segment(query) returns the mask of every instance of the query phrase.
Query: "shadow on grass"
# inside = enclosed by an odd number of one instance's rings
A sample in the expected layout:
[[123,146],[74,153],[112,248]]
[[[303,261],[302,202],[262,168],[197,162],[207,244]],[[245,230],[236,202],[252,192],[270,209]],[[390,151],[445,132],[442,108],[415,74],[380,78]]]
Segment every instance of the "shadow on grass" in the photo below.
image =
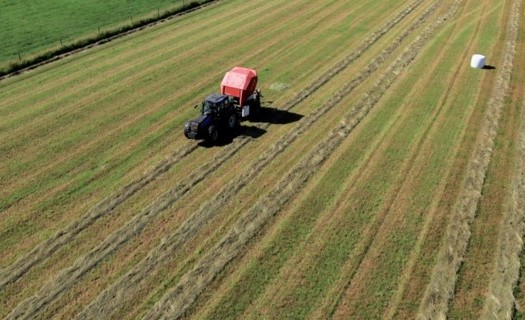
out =
[[232,132],[223,129],[223,131],[218,140],[214,144],[204,141],[198,143],[199,146],[207,148],[225,146],[232,143],[235,138],[240,137],[249,137],[256,140],[268,131],[253,125],[249,125],[249,123],[257,123],[280,124],[280,125],[289,124],[300,120],[303,116],[303,115],[284,110],[280,110],[275,108],[262,107],[259,113],[248,121],[243,123],[248,123],[248,125],[241,125],[236,131]]

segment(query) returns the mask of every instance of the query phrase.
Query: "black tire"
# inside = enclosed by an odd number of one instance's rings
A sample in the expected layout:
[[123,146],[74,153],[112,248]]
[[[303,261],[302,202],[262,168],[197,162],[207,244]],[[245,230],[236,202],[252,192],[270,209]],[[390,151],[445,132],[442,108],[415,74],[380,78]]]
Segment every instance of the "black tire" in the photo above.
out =
[[236,130],[239,126],[239,121],[237,115],[234,113],[233,113],[228,117],[227,124],[228,128],[231,132],[232,131]]
[[190,139],[189,132],[190,132],[190,128],[184,128],[184,134],[186,138]]
[[208,129],[208,133],[207,140],[208,142],[213,143],[217,142],[217,141],[219,137],[219,133],[217,128],[215,125],[211,125]]

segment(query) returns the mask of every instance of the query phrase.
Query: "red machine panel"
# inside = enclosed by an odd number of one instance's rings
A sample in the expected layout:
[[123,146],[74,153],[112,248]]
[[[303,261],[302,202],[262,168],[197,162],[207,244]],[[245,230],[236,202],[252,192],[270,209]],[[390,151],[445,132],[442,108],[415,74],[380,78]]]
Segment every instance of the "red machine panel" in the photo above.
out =
[[222,81],[221,86],[221,93],[235,97],[239,99],[240,106],[244,106],[247,100],[250,96],[255,91],[258,79],[256,71],[252,69],[240,67],[235,67],[226,73]]

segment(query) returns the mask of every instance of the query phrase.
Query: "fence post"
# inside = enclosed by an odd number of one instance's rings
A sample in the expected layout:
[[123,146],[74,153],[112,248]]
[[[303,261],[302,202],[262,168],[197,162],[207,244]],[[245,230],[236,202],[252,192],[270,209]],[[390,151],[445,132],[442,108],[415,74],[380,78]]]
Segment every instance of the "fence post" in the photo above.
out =
[[61,38],[60,41],[61,46],[63,46],[63,42]]
[[20,53],[18,53],[19,61],[21,61],[21,57]]

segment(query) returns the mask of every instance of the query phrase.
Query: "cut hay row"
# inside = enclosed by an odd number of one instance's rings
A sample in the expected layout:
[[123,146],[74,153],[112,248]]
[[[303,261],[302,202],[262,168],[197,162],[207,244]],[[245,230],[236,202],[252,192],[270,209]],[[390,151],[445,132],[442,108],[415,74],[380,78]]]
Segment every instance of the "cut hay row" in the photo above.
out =
[[[507,319],[514,318],[515,309],[523,312],[520,305],[517,305],[514,291],[520,275],[520,269],[522,266],[520,262],[520,255],[523,249],[523,238],[525,235],[525,193],[525,97],[521,104],[520,117],[521,123],[516,146],[517,150],[515,158],[514,168],[510,186],[510,195],[508,199],[508,207],[505,211],[501,225],[497,249],[496,261],[493,273],[490,278],[490,282],[487,295],[481,315],[481,319]],[[519,8],[512,7],[514,12],[519,12]],[[521,3],[514,2],[514,6],[521,6]],[[519,48],[523,48],[523,44],[519,44]],[[516,65],[517,68],[524,65],[521,62],[520,66]],[[523,83],[518,82],[518,85],[523,85]]]
[[[470,235],[467,248],[458,271],[453,298],[448,305],[447,318],[454,319],[480,319],[483,304],[487,301],[490,277],[495,267],[498,237],[504,213],[508,208],[508,190],[512,177],[513,159],[515,155],[515,150],[513,141],[517,141],[517,133],[519,129],[519,117],[516,105],[505,104],[499,122],[499,129],[494,141],[494,148],[490,162],[487,168],[485,180],[482,190],[482,195],[477,206],[475,216],[470,225]],[[504,4],[490,4],[487,8],[498,8],[497,13],[483,18],[493,27],[484,30],[476,46],[479,52],[486,52],[493,61],[500,61],[503,56],[503,45],[506,35],[506,28],[512,8],[510,0]],[[484,101],[489,99],[497,74],[493,72],[485,74],[493,82],[486,91]],[[492,45],[493,50],[481,49]],[[495,38],[502,45],[494,45]],[[483,12],[491,12],[488,9]],[[499,28],[493,28],[496,24]],[[514,66],[514,70],[519,70]]]
[[[46,241],[0,273],[2,281],[0,284],[3,286],[17,279],[31,267],[48,257],[61,246],[66,244],[83,230],[103,216],[109,214],[117,206],[166,171],[195,148],[192,144],[188,149],[184,149],[160,164],[151,172],[141,177],[116,193],[114,197],[108,198],[88,211],[85,217],[74,222],[68,227],[60,231],[52,238]],[[290,110],[326,83],[329,77],[334,76],[355,60],[381,36],[403,17],[409,13],[422,1],[416,1],[408,9],[403,11],[388,23],[378,32],[373,34],[353,53],[337,64],[336,68],[315,81],[288,103],[285,104],[285,110]],[[174,195],[174,190],[185,190],[178,193],[174,200],[172,197],[170,201],[176,201],[188,190],[185,186],[194,185],[202,180],[207,174],[211,173],[210,166],[217,168],[245,145],[250,139],[240,139],[235,145],[196,171],[201,173],[196,177],[190,178],[188,183],[181,183],[161,198],[166,199],[168,194]],[[119,242],[110,236],[109,243],[115,244]],[[149,217],[153,216],[150,212],[146,212]],[[264,128],[270,125],[265,123]]]
[[[262,154],[256,162],[248,166],[250,169],[242,175],[232,180],[232,182],[225,185],[221,190],[205,203],[184,223],[176,233],[162,241],[162,245],[152,255],[136,266],[109,289],[99,296],[95,302],[87,308],[92,313],[83,312],[81,318],[102,317],[116,307],[115,303],[122,303],[122,301],[117,301],[110,303],[112,297],[122,297],[135,287],[139,286],[144,279],[152,272],[152,268],[158,267],[178,248],[192,239],[198,232],[228,200],[234,199],[236,194],[258,174],[275,158],[317,121],[321,116],[325,114],[351,92],[354,88],[365,80],[369,74],[376,70],[391,52],[398,47],[404,38],[425,20],[428,15],[435,9],[436,5],[425,11],[423,15],[395,41],[393,45],[384,50],[384,54],[371,63],[368,68],[346,86],[331,100],[323,106],[304,118],[288,136],[281,137],[281,141]],[[303,92],[293,100],[294,105],[306,98]],[[341,64],[348,64],[356,59],[357,55],[352,59],[345,59]],[[319,87],[311,85],[308,90],[314,90]]]
[[243,214],[222,240],[207,254],[200,260],[192,270],[182,277],[178,285],[165,294],[146,317],[151,319],[160,317],[179,318],[188,310],[201,294],[203,289],[213,281],[218,273],[233,259],[238,255],[255,234],[259,232],[280,210],[307,182],[330,155],[354,129],[357,124],[361,121],[398,77],[402,69],[406,68],[415,58],[425,43],[443,23],[444,19],[440,19],[424,30],[416,39],[395,61],[379,79],[374,86],[352,109],[341,122],[340,126],[333,131],[295,166],[291,170],[285,179],[281,180],[278,185],[256,203],[247,213]]
[[[487,108],[486,103],[490,96],[496,77],[496,73],[491,71],[485,72],[478,72],[467,67],[467,60],[462,67],[468,71],[468,77],[472,80],[467,80],[457,95],[452,100],[459,108],[466,107],[472,110],[467,118],[451,118],[451,122],[461,121],[465,123],[464,131],[458,141],[458,149],[455,156],[451,156],[447,161],[452,163],[450,174],[443,176],[444,188],[443,193],[436,190],[435,201],[424,215],[432,215],[432,220],[427,228],[428,230],[417,246],[418,256],[413,263],[411,270],[406,270],[402,277],[407,284],[398,300],[394,317],[398,319],[414,318],[417,313],[423,294],[431,276],[445,231],[450,218],[450,212],[460,193],[462,183],[466,174],[467,164],[473,151],[477,134]],[[482,52],[488,53],[492,61],[497,61],[501,59],[503,50],[499,49],[504,41],[506,20],[502,16],[504,12],[508,14],[510,5],[489,5],[490,9],[480,14],[480,5],[470,0],[468,6],[465,10],[468,14],[461,17],[471,17],[458,19],[458,26],[464,25],[473,30],[477,19],[485,20],[475,45]],[[472,305],[465,306],[465,310],[476,310],[475,305],[480,301],[476,299]],[[501,28],[493,27],[500,24]],[[466,91],[472,91],[466,95]],[[493,39],[498,39],[496,43]],[[476,280],[484,276],[479,276]],[[470,314],[465,313],[465,317]]]
[[[72,266],[64,270],[52,280],[48,282],[32,297],[25,300],[12,310],[8,317],[9,319],[26,318],[32,318],[45,306],[53,301],[62,294],[66,292],[69,287],[98,264],[106,257],[123,245],[132,238],[137,236],[155,216],[172,205],[189,191],[197,184],[203,180],[212,172],[217,169],[221,164],[213,164],[209,165],[204,165],[188,178],[189,182],[180,184],[164,193],[149,206],[133,217],[126,225],[112,233],[101,243],[87,254],[78,258]],[[224,154],[225,160],[230,158],[238,150],[234,149],[230,149],[230,153]]]
[[[16,265],[22,264],[27,265],[28,260],[39,260],[42,255],[33,256],[34,251],[46,252],[50,252],[50,249],[39,248],[35,248],[18,262],[13,266],[3,270],[2,274],[12,279],[17,277],[17,272],[12,272],[17,268]],[[170,156],[169,160],[166,160],[158,165],[158,168],[164,168],[173,166],[177,162],[183,157],[188,154],[195,149],[195,144],[189,144],[177,153],[182,156]],[[88,212],[96,211],[97,213],[93,216],[89,213],[86,218],[89,223],[87,223],[81,219],[80,221],[74,221],[71,225],[71,229],[75,230],[74,234],[79,233],[78,226],[83,226],[82,228],[87,227],[95,221],[94,217],[101,217],[104,212],[110,212],[105,209],[92,209]],[[153,181],[149,178],[153,177],[158,177],[158,173],[160,173],[168,171],[163,169],[158,172],[156,168],[153,172],[138,178],[133,182],[129,185],[141,185],[143,188],[146,184],[141,183],[141,181]],[[127,192],[127,187],[115,194],[115,198],[120,198],[123,200],[119,194],[124,193],[129,196],[136,192],[136,190],[132,193]],[[84,151],[84,146],[75,151],[73,154],[77,154],[85,161],[83,154],[80,150]],[[61,230],[56,233],[62,237],[69,233],[68,228]],[[287,105],[289,109],[293,108],[299,101],[294,101],[296,102]],[[108,203],[114,203],[115,201],[111,199],[108,199],[104,201]],[[279,54],[280,50],[273,50],[276,52],[273,54]],[[8,282],[12,280],[6,279],[2,283]],[[53,163],[54,166],[58,165],[56,160]],[[46,242],[44,246],[49,246],[50,244]],[[44,171],[48,171],[50,169],[46,167]],[[311,94],[314,90],[309,89],[309,91]],[[71,154],[68,154],[68,161],[71,156]],[[273,55],[268,55],[270,59]],[[108,139],[113,139],[113,137],[109,137]],[[113,210],[114,208],[113,204],[111,204]],[[97,137],[97,141],[101,138]],[[97,147],[96,143],[93,147]],[[241,142],[246,143],[247,141]],[[120,199],[118,202],[121,203]],[[64,157],[64,162],[66,159]]]
[[[421,222],[415,230],[406,230],[396,227],[398,236],[391,236],[390,243],[394,242],[396,238],[404,238],[414,231],[413,247],[405,253],[397,252],[397,256],[405,256],[409,257],[400,271],[395,290],[389,300],[388,305],[382,317],[386,319],[401,318],[408,316],[397,314],[401,307],[402,312],[407,312],[406,307],[418,303],[421,295],[416,288],[416,284],[426,281],[424,277],[415,275],[423,268],[425,258],[422,256],[432,256],[433,249],[428,248],[432,242],[439,242],[440,238],[432,239],[439,231],[441,225],[445,219],[439,207],[446,195],[455,192],[447,184],[446,178],[439,181],[435,181],[436,185],[433,190],[426,190],[428,197],[423,195],[418,198],[418,206],[405,209],[404,219],[418,219],[411,214],[420,210],[424,212]],[[467,65],[474,47],[479,48],[478,38],[489,33],[488,30],[494,30],[492,22],[487,19],[476,19],[470,23],[465,22],[470,14],[463,15],[454,22],[456,26],[452,34],[467,34],[471,38],[468,42],[462,38],[454,44],[446,42],[444,47],[463,49],[462,53],[452,77],[449,81],[449,88],[445,94],[443,103],[451,104],[455,107],[449,107],[457,114],[449,117],[448,123],[444,124],[436,136],[450,135],[459,122],[461,111],[465,106],[468,111],[466,119],[472,119],[475,105],[475,97],[479,95],[480,89],[473,87],[472,72],[463,66]],[[451,174],[454,161],[442,161],[441,176],[452,177],[459,181],[462,176]],[[427,156],[427,161],[434,163],[431,159],[435,158],[437,153],[447,142],[434,142],[435,147],[430,147],[433,151]],[[457,158],[460,150],[467,150],[466,143],[457,143],[451,149],[449,158]],[[422,187],[413,185],[412,189],[408,189],[403,192],[405,198],[412,198],[411,192],[421,193]],[[467,126],[461,126],[454,130],[460,130],[458,141],[465,141]],[[462,11],[476,14],[476,11],[471,11],[472,6],[478,6],[472,2]],[[386,243],[381,251],[390,251]],[[378,239],[387,239],[387,236],[378,235]],[[367,291],[357,294],[364,297]],[[386,269],[375,273],[381,272],[390,273]],[[428,207],[422,206],[422,203],[428,203]],[[448,58],[443,61],[450,61],[455,59]],[[481,113],[477,107],[475,114]],[[402,221],[395,224],[403,226]],[[436,171],[439,169],[434,166],[432,170]],[[480,8],[480,12],[488,12],[481,8]],[[499,15],[491,15],[499,19]],[[460,28],[468,28],[461,32]],[[417,179],[424,179],[423,175]],[[391,273],[394,268],[389,268]],[[469,84],[473,89],[469,90]],[[457,88],[463,88],[459,92]]]
[[[321,300],[321,306],[314,311],[313,317],[325,318],[333,312],[344,291],[347,284],[356,285],[359,277],[370,277],[376,274],[378,283],[385,277],[383,285],[372,283],[353,291],[354,295],[348,302],[358,306],[359,314],[336,314],[335,318],[380,318],[382,307],[376,303],[384,303],[395,281],[396,263],[377,271],[378,265],[384,265],[395,253],[395,261],[404,260],[407,241],[398,241],[414,231],[410,229],[389,235],[386,231],[403,226],[405,216],[408,221],[416,220],[424,202],[417,198],[417,202],[420,206],[396,213],[390,213],[385,217],[393,199],[399,197],[394,204],[398,206],[408,199],[413,199],[413,194],[424,188],[418,186],[413,189],[402,186],[405,190],[399,193],[404,180],[413,171],[411,158],[417,155],[419,166],[430,167],[429,159],[421,159],[419,141],[428,140],[425,129],[429,123],[434,127],[455,118],[449,116],[445,121],[442,114],[438,120],[425,119],[427,113],[436,118],[441,111],[428,108],[436,99],[426,99],[421,101],[419,97],[405,101],[402,97],[406,89],[421,94],[421,89],[427,87],[440,87],[439,83],[431,84],[425,79],[432,76],[446,83],[453,82],[453,74],[445,79],[442,74],[448,75],[450,69],[449,65],[444,65],[436,47],[427,50],[432,58],[433,64],[423,64],[426,74],[418,76],[417,85],[397,88],[394,100],[402,106],[407,118],[395,119],[396,123],[401,122],[405,135],[400,137],[398,130],[389,130],[389,138],[383,147],[382,153],[374,156],[376,164],[368,169],[370,177],[357,181],[352,191],[344,191],[344,199],[334,208],[325,209],[328,213],[316,222],[316,229],[309,231],[312,236],[302,241],[308,245],[296,248],[296,252],[308,252],[308,255],[296,254],[272,281],[272,286],[264,289],[265,297],[257,300],[251,308],[270,318],[282,313],[293,316],[289,309],[306,310],[316,299]],[[435,156],[442,147],[450,145],[442,141],[437,148],[430,147],[431,154]],[[264,313],[267,305],[278,306],[268,313]],[[382,252],[380,261],[373,260],[378,251]],[[368,125],[361,130],[374,131],[374,126]],[[441,66],[438,74],[434,69],[437,62]],[[462,49],[462,42],[456,40],[457,48]],[[449,93],[454,96],[454,92],[447,92],[441,95],[447,98]],[[435,170],[439,168],[432,162],[430,168]],[[451,131],[443,130],[439,135],[448,134]],[[390,177],[389,171],[395,171],[394,178]],[[423,65],[410,67],[416,71]],[[360,270],[356,277],[352,276],[356,270]],[[408,134],[417,133],[417,139]],[[347,177],[354,181],[361,178]],[[440,47],[445,42],[440,40]],[[428,95],[426,90],[422,96]],[[417,130],[421,124],[423,129]],[[435,140],[433,133],[429,135]],[[417,175],[421,179],[426,177]],[[449,88],[454,88],[454,83]]]
[[[107,123],[115,114],[120,116],[134,113],[130,111],[148,104],[149,99],[160,92],[170,92],[169,86],[163,86],[156,82],[151,82],[149,87],[137,80],[146,78],[152,74],[158,75],[173,72],[173,69],[165,67],[166,63],[174,67],[178,65],[182,59],[173,52],[175,46],[163,46],[152,54],[148,54],[146,59],[141,58],[140,63],[134,64],[121,62],[125,69],[121,71],[118,67],[110,66],[114,76],[106,78],[97,78],[97,87],[90,87],[86,89],[89,94],[78,97],[74,94],[70,95],[61,95],[67,100],[75,99],[74,103],[69,104],[65,107],[53,108],[53,105],[63,105],[64,101],[54,101],[46,105],[45,109],[54,111],[45,115],[39,114],[35,121],[28,121],[24,118],[24,125],[10,131],[8,135],[3,136],[6,142],[0,149],[6,158],[1,166],[12,179],[2,179],[3,188],[2,192],[6,192],[17,184],[33,180],[38,177],[40,181],[45,179],[41,174],[49,174],[50,168],[61,167],[60,163],[52,160],[48,166],[39,166],[42,157],[29,157],[20,162],[25,166],[34,168],[34,176],[22,181],[15,175],[16,171],[8,171],[10,159],[16,153],[25,152],[37,155],[45,155],[44,159],[54,155],[47,152],[47,147],[52,141],[71,131],[78,135],[85,135],[86,129],[79,131],[75,122],[67,123],[50,119],[77,118],[80,112],[87,117],[84,121],[94,121],[94,119],[106,119],[97,121],[102,124]],[[281,32],[277,32],[286,22],[272,24],[267,36],[259,39],[249,37],[229,46],[222,52],[226,55],[232,56],[246,46],[255,46],[258,42],[274,35],[272,41],[281,41],[288,37]],[[185,100],[189,98],[180,96],[201,87],[210,87],[217,77],[214,73],[199,76],[199,81],[192,81],[192,85],[180,92],[175,90],[172,94],[172,99]],[[247,61],[260,54],[266,48],[262,47],[257,50],[251,50],[243,56],[239,63]],[[143,85],[131,94],[127,91],[115,89],[122,85],[123,80],[135,86]],[[89,146],[97,146],[104,136],[98,137],[73,152],[78,153]],[[109,105],[116,103],[123,104],[121,108],[106,108],[91,102],[95,99]],[[270,62],[272,57],[284,52],[286,48],[280,48],[265,55],[265,60]],[[189,73],[180,77],[179,82],[189,82],[193,78]],[[207,60],[211,64],[218,64],[223,56],[216,56]],[[228,37],[217,37],[215,41],[231,41],[232,36],[225,32]],[[36,136],[40,143],[35,145],[28,143]],[[86,112],[96,107],[96,112]],[[252,19],[251,23],[255,25],[257,19]],[[189,56],[196,53],[190,50]],[[13,161],[20,160],[14,157]],[[28,125],[31,129],[27,130]]]
[[[158,165],[149,173],[143,176],[122,188],[111,196],[102,201],[88,211],[83,219],[77,220],[67,227],[59,231],[52,237],[46,240],[35,247],[27,254],[22,257],[8,267],[0,270],[0,289],[13,282],[22,276],[31,268],[48,258],[61,247],[65,245],[86,228],[103,216],[107,215],[122,203],[167,171],[182,158],[194,149],[190,149],[173,154],[167,159]],[[194,148],[198,148],[196,144]]]
[[[388,211],[388,204],[393,201],[411,167],[415,156],[419,154],[420,144],[428,133],[423,130],[415,130],[421,126],[424,128],[435,120],[425,119],[422,115],[432,114],[432,118],[437,117],[441,111],[423,107],[427,101],[403,101],[404,90],[419,92],[428,85],[425,79],[433,75],[441,79],[433,70],[439,58],[433,65],[425,65],[426,75],[420,75],[416,87],[406,86],[401,89],[397,88],[395,95],[396,104],[405,105],[401,110],[402,117],[389,116],[395,123],[394,128],[388,130],[389,138],[383,141],[380,152],[373,154],[374,162],[360,165],[358,171],[365,165],[367,173],[350,176],[346,179],[353,181],[350,190],[345,187],[342,191],[342,199],[335,205],[324,208],[322,216],[315,223],[315,227],[309,227],[309,237],[296,244],[291,244],[297,253],[309,252],[307,255],[294,254],[279,271],[279,275],[268,274],[267,277],[272,277],[271,284],[263,290],[264,297],[256,300],[250,309],[258,310],[250,313],[252,317],[263,316],[271,318],[283,313],[290,317],[303,317],[313,308],[313,318],[326,318],[335,308],[353,274],[368,251],[372,242],[383,241],[377,231],[383,223],[383,213]],[[384,129],[385,124],[368,125],[360,130],[373,132],[375,127]],[[416,137],[408,136],[399,137],[400,126],[406,132],[418,132]],[[264,313],[267,305],[277,306],[273,313]],[[370,295],[368,302],[359,305],[365,310],[375,295]],[[301,207],[300,216],[305,214],[317,216],[317,213],[311,213]],[[288,233],[293,230],[282,231],[282,241],[286,241]],[[362,312],[375,319],[374,313],[370,310]],[[390,186],[382,191],[378,191],[379,185]],[[269,255],[261,258],[261,263],[267,259],[272,259]],[[353,152],[363,152],[352,145]],[[346,164],[350,167],[356,166],[347,160]],[[290,222],[289,229],[293,229],[295,222]],[[354,315],[341,318],[362,318]],[[415,128],[405,128],[410,122]],[[274,262],[280,264],[283,258],[281,257]],[[375,144],[368,143],[371,148],[376,148]],[[387,295],[386,287],[381,296]],[[276,239],[271,242],[276,243],[280,240]],[[241,289],[242,284],[235,285]],[[281,252],[275,249],[271,252]],[[375,132],[374,139],[379,133]],[[258,311],[263,312],[254,316]],[[384,160],[393,157],[390,161]]]
[[521,266],[519,258],[520,253],[523,247],[523,237],[525,233],[525,167],[524,163],[525,155],[525,129],[524,120],[525,100],[521,107],[521,114],[520,118],[522,123],[518,140],[518,153],[516,157],[515,169],[511,183],[510,197],[506,198],[508,206],[504,212],[499,233],[498,244],[496,248],[495,266],[490,279],[487,296],[482,311],[480,319],[511,319],[514,312],[515,304],[514,289],[517,283]]
[[[503,58],[497,81],[488,104],[487,114],[481,125],[474,152],[467,168],[467,175],[457,203],[453,209],[450,222],[445,235],[435,268],[432,274],[431,280],[426,289],[420,308],[418,317],[425,319],[445,318],[448,308],[448,304],[453,294],[459,268],[467,246],[470,235],[470,224],[474,218],[483,186],[486,173],[492,154],[493,146],[501,115],[501,110],[504,104],[504,98],[508,91],[516,48],[519,19],[519,11],[512,11],[507,28],[507,41]],[[513,7],[519,7],[520,0],[515,0]]]
[[[459,121],[450,121],[454,119],[460,119],[471,112],[473,108],[458,108],[455,100],[461,87],[471,79],[465,77],[464,66],[468,59],[465,52],[459,60],[449,55],[472,43],[475,36],[468,32],[460,32],[470,37],[470,41],[465,41],[464,37],[446,40],[439,38],[440,46],[450,49],[441,51],[430,49],[434,63],[425,66],[429,76],[443,79],[443,74],[448,71],[445,88],[437,90],[438,98],[424,98],[432,93],[423,92],[407,104],[421,105],[419,111],[431,115],[419,131],[414,127],[405,129],[419,114],[410,114],[403,125],[406,132],[419,132],[411,144],[410,152],[403,157],[405,162],[396,172],[403,172],[391,186],[388,193],[383,197],[383,204],[374,218],[359,236],[351,255],[340,271],[341,275],[326,297],[324,306],[318,312],[318,318],[334,313],[335,318],[361,318],[367,316],[385,318],[392,318],[403,293],[403,281],[408,281],[408,277],[402,273],[410,272],[410,261],[415,262],[418,255],[418,248],[425,237],[425,230],[432,225],[432,215],[422,214],[430,208],[445,186],[440,179],[450,171],[451,163],[445,160],[457,151],[458,145],[449,145],[451,137],[459,136],[464,129]],[[389,147],[399,149],[409,139],[404,137],[393,138],[400,135],[394,132]],[[420,81],[426,86],[439,87],[438,83],[433,83],[426,77],[420,77]],[[435,107],[429,110],[424,109],[425,101],[437,101]],[[452,68],[442,61],[457,61]],[[365,196],[356,191],[351,197]],[[344,229],[333,228],[340,234],[344,234]],[[418,92],[418,88],[412,88],[413,92]],[[351,207],[345,207],[347,211],[352,211]],[[458,50],[450,50],[451,46]],[[402,287],[396,289],[396,284]]]
[[[52,296],[51,294],[50,296]],[[60,290],[59,289],[59,291],[60,291]]]

